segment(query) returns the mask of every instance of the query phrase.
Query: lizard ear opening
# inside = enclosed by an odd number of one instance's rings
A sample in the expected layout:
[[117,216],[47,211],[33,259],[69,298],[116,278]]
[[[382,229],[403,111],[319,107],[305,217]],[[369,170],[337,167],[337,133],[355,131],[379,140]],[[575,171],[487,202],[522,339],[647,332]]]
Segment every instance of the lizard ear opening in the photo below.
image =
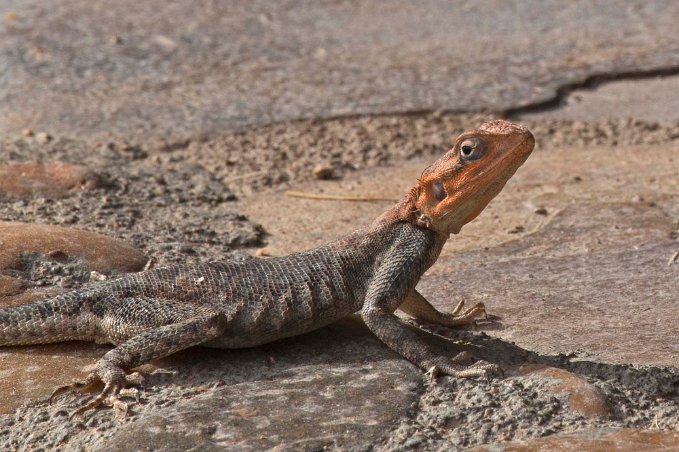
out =
[[443,201],[447,196],[443,182],[439,180],[433,182],[431,186],[432,188],[432,192],[436,200],[439,202]]

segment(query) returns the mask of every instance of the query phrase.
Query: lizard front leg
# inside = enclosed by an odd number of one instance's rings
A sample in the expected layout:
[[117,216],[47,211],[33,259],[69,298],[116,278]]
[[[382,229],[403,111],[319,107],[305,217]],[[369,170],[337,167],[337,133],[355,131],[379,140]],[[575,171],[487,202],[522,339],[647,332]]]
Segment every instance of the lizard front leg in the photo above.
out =
[[434,375],[440,373],[457,377],[475,377],[482,376],[499,371],[499,366],[483,361],[478,361],[470,366],[460,364],[468,355],[464,352],[454,357],[450,357],[439,355],[433,352],[421,338],[407,328],[394,314],[378,308],[363,309],[362,316],[369,329],[381,340],[392,349],[408,360],[422,369]]
[[459,303],[453,312],[449,313],[440,312],[425,299],[417,290],[414,289],[409,292],[399,309],[416,319],[445,326],[459,326],[473,323],[478,319],[487,316],[484,303],[478,303],[472,307],[463,311],[464,303],[464,299]]
[[105,354],[98,362],[94,371],[82,382],[59,388],[54,393],[50,399],[70,388],[77,389],[100,381],[104,382],[104,389],[94,400],[75,411],[72,416],[97,407],[105,401],[114,406],[126,405],[118,399],[120,391],[128,385],[141,383],[141,375],[137,372],[129,374],[126,371],[149,361],[167,356],[181,350],[206,342],[223,334],[226,327],[226,318],[222,313],[214,312],[205,314],[175,323],[153,328],[134,336]]
[[403,260],[394,257],[386,268],[378,269],[368,289],[362,312],[362,318],[370,330],[389,347],[414,364],[433,375],[441,373],[457,377],[473,377],[482,376],[499,371],[499,366],[481,360],[469,366],[461,364],[469,354],[463,353],[455,357],[449,357],[437,354],[416,334],[407,328],[393,312],[406,300],[409,294],[413,291],[418,278],[417,264],[407,260],[407,256],[402,256]]

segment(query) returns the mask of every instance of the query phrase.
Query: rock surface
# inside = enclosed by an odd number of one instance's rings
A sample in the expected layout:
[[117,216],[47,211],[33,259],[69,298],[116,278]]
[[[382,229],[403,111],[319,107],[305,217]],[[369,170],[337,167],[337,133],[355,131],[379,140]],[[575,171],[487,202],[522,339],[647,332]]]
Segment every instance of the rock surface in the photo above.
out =
[[[290,448],[333,446],[360,448],[371,443],[386,450],[404,447],[439,449],[530,438],[583,429],[623,428],[677,429],[679,371],[659,365],[677,366],[673,324],[656,320],[671,317],[676,301],[666,254],[676,246],[675,143],[670,140],[663,144],[607,148],[590,145],[556,152],[546,141],[481,217],[452,239],[437,264],[419,285],[438,307],[451,307],[461,298],[484,301],[493,317],[479,327],[489,335],[434,327],[441,337],[431,344],[452,355],[463,349],[504,366],[510,374],[518,365],[547,370],[486,381],[442,378],[436,385],[422,386],[420,372],[379,344],[357,320],[343,322],[309,335],[247,351],[191,350],[153,364],[178,369],[176,376],[150,376],[140,402],[121,423],[108,409],[93,413],[80,423],[67,423],[65,415],[79,403],[79,397],[65,396],[54,406],[31,404],[5,420],[6,446],[63,444],[96,449],[121,448],[130,444],[177,445],[177,451],[192,444],[266,448],[282,442]],[[274,255],[305,248],[351,230],[385,209],[390,203],[327,202],[287,197],[282,193],[267,192],[265,196],[249,198],[240,206],[250,217],[264,223],[271,235],[268,248]],[[3,369],[12,369],[4,379],[18,395],[19,382],[32,381],[34,400],[47,396],[55,385],[82,375],[107,348],[86,344],[28,348],[3,352]],[[334,181],[315,181],[299,187],[302,191],[400,197],[422,171],[423,160],[362,173]],[[632,277],[630,283],[640,287],[639,267],[648,286],[655,288],[653,305],[642,300],[644,293],[629,293],[616,275]],[[322,435],[315,434],[308,425],[323,422]],[[339,427],[332,422],[338,411],[346,413]],[[549,298],[539,299],[537,289],[549,288]],[[605,252],[616,257],[612,263],[596,256]],[[17,373],[28,368],[30,379]],[[564,267],[553,264],[560,260],[569,264]],[[89,434],[78,433],[85,426]]]
[[139,1],[68,0],[57,7],[39,0],[3,2],[0,11],[5,18],[0,31],[0,134],[18,136],[25,127],[65,136],[160,138],[174,142],[203,135],[214,136],[229,130],[303,118],[325,118],[344,115],[445,110],[461,111],[502,110],[551,100],[562,85],[581,82],[593,73],[646,72],[679,66],[679,42],[674,37],[677,2],[610,2],[606,5],[549,1],[495,2],[490,0],[449,2],[400,0],[387,7],[368,0],[334,3],[306,1],[289,4],[247,0],[219,2],[179,0],[170,7],[162,0]]
[[605,450],[614,450],[620,452],[635,452],[640,450],[649,451],[669,451],[675,449],[679,441],[679,433],[674,432],[654,431],[635,429],[612,429],[585,430],[573,433],[556,435],[544,438],[490,445],[471,449],[470,452],[495,452],[557,450],[576,450],[586,452],[595,452]]
[[141,271],[148,260],[144,255],[124,242],[97,233],[48,225],[18,223],[8,222],[0,222],[0,270],[12,269],[21,270],[32,265],[32,256],[36,255],[40,258],[48,257],[57,261],[66,261],[80,259],[85,261],[88,268],[94,271],[103,272],[115,271],[122,272]]
[[70,166],[75,162],[87,163],[89,169],[100,176],[103,183],[76,195],[62,198],[49,195],[19,199],[10,199],[0,204],[0,213],[3,219],[18,222],[56,223],[60,225],[99,231],[107,235],[128,241],[160,265],[176,262],[222,259],[232,254],[235,249],[259,244],[264,232],[237,212],[234,195],[215,175],[194,161],[167,156],[168,150],[157,150],[158,154],[150,155],[144,147],[129,144],[123,140],[105,142],[94,145],[78,140],[58,138],[45,145],[39,145],[33,140],[22,138],[15,140],[0,140],[0,164],[14,165],[50,159]]
[[8,165],[0,165],[0,193],[12,197],[25,197],[40,196],[54,198],[67,196],[71,193],[84,190],[92,190],[101,184],[100,178],[94,173],[83,166],[71,165],[57,162],[49,163],[20,163]]
[[554,384],[546,390],[553,395],[567,394],[566,404],[567,408],[585,417],[607,417],[611,415],[611,411],[607,405],[603,392],[583,378],[565,370],[538,364],[528,364],[509,370],[508,375],[515,377],[529,377],[544,378],[553,380]]

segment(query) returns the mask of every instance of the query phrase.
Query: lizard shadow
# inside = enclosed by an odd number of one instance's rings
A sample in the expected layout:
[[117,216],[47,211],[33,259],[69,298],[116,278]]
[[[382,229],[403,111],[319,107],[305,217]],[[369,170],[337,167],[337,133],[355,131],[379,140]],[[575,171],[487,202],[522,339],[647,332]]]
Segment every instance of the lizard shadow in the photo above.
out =
[[[679,396],[679,369],[666,366],[615,364],[580,358],[573,354],[548,355],[525,349],[511,342],[469,329],[454,329],[426,323],[413,321],[412,328],[431,346],[448,354],[452,345],[472,353],[475,358],[498,364],[506,371],[505,378],[509,378],[524,375],[519,366],[535,364],[564,370],[577,375],[591,382],[612,382],[628,391],[639,392],[642,381],[647,397],[670,398]],[[479,326],[484,330],[492,330],[501,329],[496,318],[491,318],[491,322]]]

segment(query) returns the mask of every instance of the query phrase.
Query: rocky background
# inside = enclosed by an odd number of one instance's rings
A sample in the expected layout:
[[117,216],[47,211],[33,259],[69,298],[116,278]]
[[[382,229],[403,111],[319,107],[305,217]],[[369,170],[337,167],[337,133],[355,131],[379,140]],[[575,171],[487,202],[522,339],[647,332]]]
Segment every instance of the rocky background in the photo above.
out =
[[679,443],[679,289],[679,42],[675,37],[677,2],[391,1],[288,2],[244,1],[6,1],[0,8],[0,306],[12,306],[155,265],[283,254],[311,247],[360,227],[387,208],[391,202],[326,201],[289,197],[287,189],[314,194],[398,199],[416,180],[423,167],[451,145],[456,134],[494,117],[507,117],[528,124],[538,140],[536,151],[488,209],[451,241],[419,287],[439,308],[451,310],[460,301],[485,302],[492,316],[475,329],[459,330],[412,324],[437,333],[431,344],[453,355],[462,349],[503,366],[506,377],[483,380],[428,379],[372,336],[356,316],[307,335],[248,350],[191,349],[146,366],[176,371],[176,375],[153,373],[124,418],[106,409],[68,420],[68,416],[88,395],[67,395],[50,406],[45,401],[55,387],[84,376],[108,347],[80,342],[0,350],[0,443],[3,449],[170,450],[201,449],[378,450],[475,448],[479,450],[572,449],[668,450]]

